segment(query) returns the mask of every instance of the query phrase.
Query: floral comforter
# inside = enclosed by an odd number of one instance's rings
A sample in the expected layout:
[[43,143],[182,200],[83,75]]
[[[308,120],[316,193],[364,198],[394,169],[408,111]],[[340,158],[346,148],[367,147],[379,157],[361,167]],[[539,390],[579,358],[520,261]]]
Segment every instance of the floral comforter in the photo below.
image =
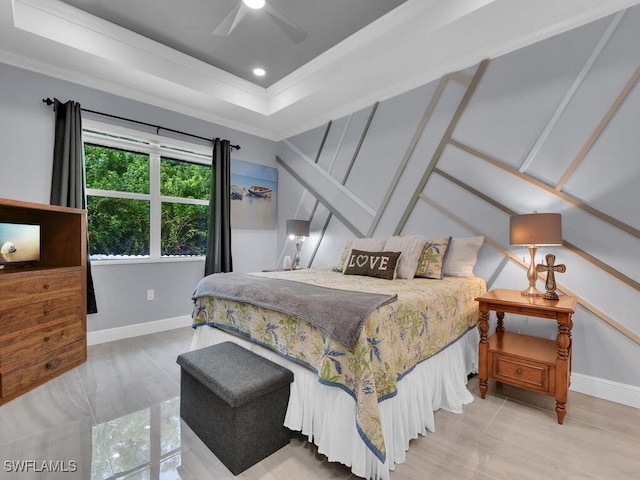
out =
[[339,289],[398,295],[398,301],[379,307],[368,319],[352,351],[308,323],[293,316],[283,314],[245,303],[207,297],[196,297],[193,314],[193,327],[208,325],[242,336],[271,349],[288,359],[304,365],[316,372],[320,382],[342,388],[355,399],[357,428],[364,442],[383,463],[386,453],[377,403],[396,394],[398,381],[420,362],[438,353],[476,325],[479,318],[478,303],[473,299],[486,292],[485,280],[477,277],[468,278],[446,277],[441,280],[418,278],[407,280],[386,280],[369,277],[339,274],[328,269],[305,269],[285,272],[255,273],[259,275],[298,281]]

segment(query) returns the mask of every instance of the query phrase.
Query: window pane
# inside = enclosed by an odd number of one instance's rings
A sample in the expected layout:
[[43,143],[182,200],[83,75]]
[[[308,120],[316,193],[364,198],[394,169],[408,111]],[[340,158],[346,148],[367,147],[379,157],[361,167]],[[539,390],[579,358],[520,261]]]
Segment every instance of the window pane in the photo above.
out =
[[149,155],[90,144],[85,144],[86,181],[87,188],[149,194]]
[[150,202],[145,200],[124,199],[94,196],[88,196],[88,218],[89,246],[91,255],[149,255],[150,251],[149,245],[150,241]]
[[206,200],[209,198],[209,194],[211,178],[211,166],[196,164],[162,157],[161,160],[160,173],[161,171],[161,195],[168,196]]
[[162,206],[161,255],[206,255],[206,250],[208,206],[163,202]]

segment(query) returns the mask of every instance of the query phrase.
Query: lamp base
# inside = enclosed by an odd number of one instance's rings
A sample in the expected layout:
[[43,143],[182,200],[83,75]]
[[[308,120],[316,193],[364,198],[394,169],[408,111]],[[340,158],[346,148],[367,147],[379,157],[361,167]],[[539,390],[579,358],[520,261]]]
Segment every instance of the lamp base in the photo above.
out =
[[540,291],[534,286],[530,286],[526,289],[524,290],[520,293],[524,296],[544,296],[545,294],[546,293]]

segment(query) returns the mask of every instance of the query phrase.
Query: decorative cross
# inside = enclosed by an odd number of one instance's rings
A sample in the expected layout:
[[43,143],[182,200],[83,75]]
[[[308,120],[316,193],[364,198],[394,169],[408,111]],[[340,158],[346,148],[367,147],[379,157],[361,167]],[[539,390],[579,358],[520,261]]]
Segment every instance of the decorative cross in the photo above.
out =
[[555,255],[551,254],[547,254],[545,258],[547,265],[540,264],[536,265],[536,270],[539,272],[547,272],[547,276],[545,284],[546,293],[545,293],[543,298],[550,300],[558,300],[559,298],[555,291],[556,289],[555,272],[562,273],[566,273],[566,266],[563,264],[555,265]]

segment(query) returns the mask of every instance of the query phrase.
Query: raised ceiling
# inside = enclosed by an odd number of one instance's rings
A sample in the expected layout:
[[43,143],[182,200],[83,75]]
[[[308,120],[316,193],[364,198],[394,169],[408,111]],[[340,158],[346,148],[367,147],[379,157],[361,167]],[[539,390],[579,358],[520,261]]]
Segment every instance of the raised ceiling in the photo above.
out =
[[[286,138],[436,79],[449,72],[464,69],[486,58],[495,57],[639,3],[640,0],[540,0],[529,2],[497,0],[267,0],[308,35],[292,40],[273,18],[263,12],[248,12],[227,37],[213,35],[213,30],[241,0],[109,0],[0,0],[0,61],[275,140]],[[262,81],[250,76],[250,70],[259,62],[269,72]]]
[[[279,22],[265,10],[242,9],[247,12],[228,35],[213,34],[214,30],[225,18],[242,4],[242,0],[108,0],[61,0],[68,4],[209,64],[264,87],[270,86],[407,0],[270,0],[268,4],[283,14],[307,36],[290,38],[284,20]],[[267,75],[261,78],[253,75],[252,70],[256,66],[261,66],[267,70]]]

